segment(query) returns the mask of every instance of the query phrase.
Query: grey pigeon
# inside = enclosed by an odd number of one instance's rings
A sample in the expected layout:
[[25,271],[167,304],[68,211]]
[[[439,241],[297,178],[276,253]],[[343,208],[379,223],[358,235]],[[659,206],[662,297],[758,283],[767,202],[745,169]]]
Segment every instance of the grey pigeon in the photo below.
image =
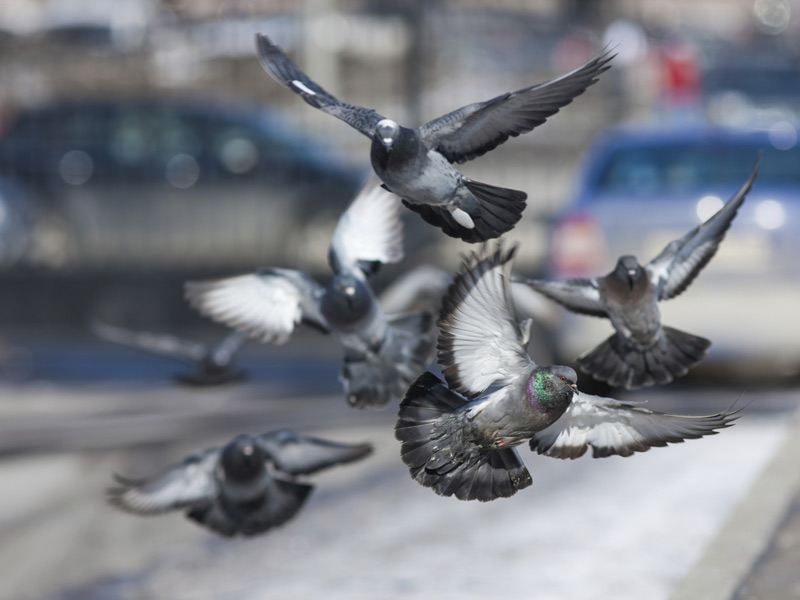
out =
[[304,322],[336,337],[345,352],[340,374],[347,400],[354,407],[383,406],[393,398],[401,398],[410,383],[427,365],[435,344],[434,318],[431,312],[386,316],[366,279],[380,264],[398,262],[403,257],[401,207],[398,198],[382,188],[371,178],[338,221],[329,250],[329,262],[335,276],[326,288],[306,274],[296,270],[269,268],[247,275],[212,281],[186,283],[186,294],[191,304],[203,314],[265,342],[280,344],[286,342],[297,323]]
[[370,156],[373,169],[388,189],[402,197],[406,206],[449,235],[471,243],[498,237],[513,228],[521,217],[527,195],[523,192],[477,182],[465,176],[451,165],[479,157],[512,137],[532,130],[595,83],[599,75],[610,67],[611,54],[606,52],[567,74],[551,81],[500,95],[487,101],[467,105],[414,129],[406,128],[370,109],[341,102],[310,79],[275,45],[264,35],[256,34],[256,45],[261,64],[278,83],[298,94],[309,104],[344,121],[372,140]]
[[609,318],[616,332],[597,347],[576,359],[581,369],[596,379],[628,389],[666,383],[684,374],[704,356],[711,341],[661,324],[658,302],[675,297],[685,290],[716,252],[755,179],[760,161],[759,156],[747,181],[717,213],[682,237],[672,241],[648,265],[640,265],[635,256],[627,255],[620,257],[614,270],[605,276],[591,279],[571,279],[563,281],[551,281],[535,279],[517,279],[576,313]]
[[530,322],[518,322],[510,290],[511,263],[515,249],[505,251],[500,247],[493,251],[485,247],[466,259],[445,297],[439,321],[438,359],[447,383],[427,371],[411,386],[400,406],[395,435],[401,442],[401,456],[413,479],[441,495],[466,500],[488,501],[510,496],[532,484],[531,477],[514,447],[528,441],[532,450],[555,458],[572,459],[583,455],[591,445],[594,457],[625,456],[654,447],[708,435],[731,424],[736,414],[729,412],[697,417],[665,414],[578,391],[576,371],[566,366],[538,366],[526,352]]
[[108,490],[110,503],[125,511],[141,515],[154,515],[176,510],[184,511],[187,517],[225,536],[243,535],[248,536],[262,533],[291,519],[303,505],[313,488],[310,484],[294,480],[297,476],[311,474],[330,467],[362,459],[372,452],[370,444],[343,444],[304,436],[288,430],[280,430],[256,436],[239,435],[226,445],[196,452],[152,478],[134,480],[114,475],[119,486]]
[[92,331],[102,339],[153,353],[176,358],[192,363],[196,370],[176,375],[178,381],[187,385],[205,387],[225,384],[243,380],[244,372],[234,367],[232,362],[236,354],[246,339],[246,335],[237,331],[229,332],[216,344],[210,346],[199,342],[182,339],[174,335],[144,331],[136,331],[97,321],[91,324]]

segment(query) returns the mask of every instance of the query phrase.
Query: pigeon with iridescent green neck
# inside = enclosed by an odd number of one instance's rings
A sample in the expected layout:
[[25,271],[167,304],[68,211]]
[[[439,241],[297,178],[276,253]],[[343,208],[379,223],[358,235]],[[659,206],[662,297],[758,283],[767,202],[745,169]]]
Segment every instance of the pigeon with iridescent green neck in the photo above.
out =
[[374,110],[340,101],[308,77],[275,45],[265,36],[258,34],[256,38],[257,51],[262,66],[277,82],[300,96],[308,104],[342,120],[372,140],[370,158],[374,170],[389,190],[402,197],[405,205],[448,235],[471,243],[498,237],[513,228],[521,217],[527,196],[525,192],[482,183],[468,178],[452,166],[481,156],[513,137],[533,130],[586,90],[609,67],[610,53],[605,52],[567,74],[548,82],[501,94],[486,101],[469,104],[412,129],[384,117]]
[[439,494],[465,500],[487,501],[512,495],[531,484],[532,479],[514,447],[529,441],[532,451],[558,458],[578,458],[591,446],[595,457],[616,455],[627,456],[638,451],[711,434],[731,424],[736,413],[728,412],[699,417],[664,414],[578,391],[576,372],[567,366],[538,366],[526,352],[530,323],[517,321],[510,290],[511,263],[515,249],[505,251],[499,246],[493,251],[485,247],[466,259],[444,299],[439,321],[438,358],[447,384],[428,371],[418,378],[401,403],[395,433],[401,444],[401,458],[409,468],[412,478]]

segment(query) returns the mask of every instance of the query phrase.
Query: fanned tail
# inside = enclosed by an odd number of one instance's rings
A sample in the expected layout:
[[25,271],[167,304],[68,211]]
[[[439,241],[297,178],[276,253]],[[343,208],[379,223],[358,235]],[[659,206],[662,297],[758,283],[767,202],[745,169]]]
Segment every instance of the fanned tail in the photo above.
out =
[[481,448],[466,436],[462,408],[468,401],[453,392],[435,375],[425,372],[412,384],[401,404],[394,436],[401,441],[401,458],[409,468],[412,478],[425,487],[429,487],[442,496],[454,496],[461,500],[489,501],[503,497],[509,497],[532,484],[531,476],[514,449],[488,450]]
[[411,383],[427,366],[432,355],[435,343],[435,331],[433,315],[427,311],[408,315],[402,315],[389,319],[389,330],[379,353],[359,358],[346,358],[340,376],[345,388],[345,395],[349,404],[355,408],[376,407],[386,406],[392,399],[401,398]]
[[521,191],[484,184],[467,178],[464,184],[479,202],[479,211],[467,211],[474,222],[474,228],[468,228],[458,223],[451,213],[446,207],[423,204],[415,204],[402,200],[409,209],[420,214],[425,221],[440,228],[446,234],[469,243],[476,243],[500,237],[504,233],[512,229],[521,218],[526,202],[527,194]]
[[582,370],[596,379],[606,382],[612,386],[630,389],[657,384],[665,384],[683,375],[704,356],[711,343],[709,340],[668,327],[662,327],[662,334],[656,344],[644,350],[637,349],[628,343],[618,334],[614,334],[594,349],[578,358],[578,363]]

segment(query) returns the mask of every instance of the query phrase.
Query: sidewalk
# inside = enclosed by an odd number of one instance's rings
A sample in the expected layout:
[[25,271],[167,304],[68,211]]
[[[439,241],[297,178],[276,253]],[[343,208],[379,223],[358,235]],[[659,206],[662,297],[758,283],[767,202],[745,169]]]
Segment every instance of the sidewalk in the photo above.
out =
[[746,496],[741,501],[715,538],[707,547],[704,554],[670,596],[670,600],[786,600],[800,597],[800,414],[796,413],[785,442],[779,447]]

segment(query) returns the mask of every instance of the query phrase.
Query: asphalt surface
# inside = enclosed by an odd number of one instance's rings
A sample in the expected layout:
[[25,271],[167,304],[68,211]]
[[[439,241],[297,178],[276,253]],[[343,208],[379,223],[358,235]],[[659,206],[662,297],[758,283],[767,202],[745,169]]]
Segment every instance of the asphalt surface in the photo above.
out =
[[[392,438],[395,409],[362,412],[348,408],[338,393],[336,356],[327,345],[280,349],[287,367],[280,375],[261,377],[261,357],[249,357],[252,379],[243,385],[201,390],[180,388],[144,368],[142,377],[78,382],[44,377],[40,358],[38,376],[0,386],[0,488],[4,490],[0,513],[0,598],[49,600],[324,598],[329,599],[460,598],[618,599],[669,598],[694,580],[708,583],[709,573],[697,573],[729,529],[742,529],[737,515],[760,510],[752,495],[773,499],[769,514],[758,521],[760,538],[746,548],[750,561],[739,565],[730,585],[737,600],[793,598],[797,591],[799,506],[792,489],[776,493],[790,481],[784,470],[797,462],[789,443],[799,397],[797,391],[675,386],[635,394],[656,409],[676,412],[711,413],[737,402],[748,404],[741,420],[718,435],[622,459],[559,461],[520,451],[534,478],[534,485],[509,499],[483,504],[441,498],[412,481],[398,457],[398,442]],[[176,514],[142,519],[116,511],[104,502],[113,471],[133,477],[151,474],[195,449],[222,443],[243,430],[256,433],[282,427],[349,442],[370,441],[377,447],[373,458],[315,476],[316,491],[298,516],[284,526],[256,539],[224,540]],[[97,367],[105,361],[91,350]]]

